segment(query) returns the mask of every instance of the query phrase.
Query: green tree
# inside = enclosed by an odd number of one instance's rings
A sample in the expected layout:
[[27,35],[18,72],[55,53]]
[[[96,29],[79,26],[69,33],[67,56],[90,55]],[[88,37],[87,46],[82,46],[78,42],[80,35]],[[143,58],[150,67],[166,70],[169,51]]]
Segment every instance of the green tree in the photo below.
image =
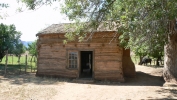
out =
[[20,1],[26,4],[27,8],[29,8],[31,10],[35,10],[37,8],[41,7],[43,5],[50,5],[55,1],[60,1],[58,0],[18,0],[18,3]]
[[154,40],[153,44],[151,41],[152,44],[148,44],[148,45],[143,43],[141,46],[137,45],[135,45],[132,47],[131,48],[133,52],[134,52],[136,56],[139,56],[140,60],[139,64],[140,62],[141,64],[142,59],[144,56],[148,56],[154,58],[155,58],[156,62],[156,65],[159,66],[159,61],[163,59],[161,59],[164,55],[164,43],[156,43]]
[[32,55],[31,62],[33,58],[33,57],[37,57],[36,45],[37,41],[35,41],[33,42],[29,44],[28,43],[28,48],[26,49],[30,52],[28,53]]
[[[102,23],[106,23],[105,25],[111,28],[117,28],[117,33],[121,33],[119,38],[122,45],[126,48],[134,48],[135,45],[138,45],[140,47],[144,45],[149,45],[146,49],[155,48],[150,44],[161,44],[161,43],[165,45],[165,63],[164,67],[163,76],[166,81],[173,82],[177,82],[177,49],[176,51],[177,45],[177,21],[176,17],[177,8],[176,10],[177,4],[177,0],[65,0],[62,11],[68,16],[70,20],[75,20],[80,23],[79,27],[81,31],[79,31],[72,33],[68,33],[65,35],[69,38],[78,37],[82,40],[85,36],[82,30],[89,27],[94,30],[96,30],[98,26]],[[89,23],[81,23],[81,21],[85,21]],[[38,0],[41,1],[46,1],[44,0]],[[27,1],[29,0],[24,0]]]
[[14,54],[18,57],[18,62],[20,62],[20,60],[21,54],[25,53],[25,46],[21,43],[23,42],[19,41],[14,45],[14,48],[12,52]]
[[15,26],[13,25],[5,25],[1,23],[0,26],[0,61],[2,61],[2,59],[5,55],[5,53],[8,49],[9,53],[13,53],[13,49],[14,50],[16,45],[20,39],[21,33],[17,31],[16,30]]

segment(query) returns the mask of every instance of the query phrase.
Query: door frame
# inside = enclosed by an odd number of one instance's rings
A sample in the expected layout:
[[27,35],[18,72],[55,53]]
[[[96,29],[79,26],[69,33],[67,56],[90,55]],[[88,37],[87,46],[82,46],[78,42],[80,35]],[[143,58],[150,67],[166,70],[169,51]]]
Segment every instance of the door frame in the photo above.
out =
[[79,73],[78,71],[79,75],[78,77],[80,77],[81,73],[81,52],[84,51],[88,51],[92,52],[92,78],[94,78],[94,74],[95,64],[95,58],[94,60],[95,56],[94,53],[95,53],[93,49],[89,50],[89,49],[85,50],[79,50],[79,71],[78,69]]

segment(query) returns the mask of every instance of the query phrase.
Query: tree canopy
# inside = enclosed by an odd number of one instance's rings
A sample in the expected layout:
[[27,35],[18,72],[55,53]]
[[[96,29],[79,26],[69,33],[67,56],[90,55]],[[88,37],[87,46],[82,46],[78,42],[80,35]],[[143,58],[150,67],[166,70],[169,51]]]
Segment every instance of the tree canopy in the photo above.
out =
[[[110,21],[109,25],[111,26],[113,22],[115,22],[117,26],[117,31],[122,34],[120,37],[122,43],[126,46],[131,47],[144,45],[153,45],[151,44],[156,43],[165,44],[167,41],[167,34],[171,32],[168,31],[169,26],[168,28],[169,21],[174,20],[176,16],[175,12],[177,12],[176,5],[177,7],[177,1],[175,0],[122,0],[76,0],[78,1],[70,0],[65,0],[65,4],[62,11],[72,20],[79,20],[83,19],[91,23],[93,27],[97,27],[99,23],[105,21]],[[128,37],[129,41],[125,41]]]
[[[80,41],[84,40],[85,35],[82,30],[83,30],[88,27],[94,29],[96,29],[100,23],[106,23],[105,25],[109,26],[111,29],[111,27],[115,27],[117,28],[117,32],[121,34],[119,38],[121,40],[121,44],[125,47],[130,48],[138,55],[144,55],[148,54],[154,56],[152,57],[156,57],[159,56],[157,52],[163,51],[163,47],[167,42],[168,44],[168,35],[171,34],[174,29],[170,30],[169,31],[170,26],[170,22],[175,20],[174,19],[176,18],[177,6],[177,1],[175,0],[119,0],[65,0],[63,5],[62,8],[62,13],[66,14],[69,18],[71,20],[72,20],[76,21],[76,25],[71,26],[76,28],[76,32],[70,33],[68,33],[65,35],[68,39],[68,41],[75,39],[77,37]],[[39,0],[35,1],[27,0],[22,0],[23,2],[27,4],[30,9],[35,9],[37,6],[53,2],[57,0],[48,0],[46,3],[45,0]],[[86,22],[90,22],[88,23],[82,23],[83,21]]]
[[28,43],[28,48],[26,49],[30,52],[28,53],[31,54],[33,56],[37,57],[36,45],[37,41],[35,41],[33,42],[29,44]]
[[[104,22],[110,27],[115,27],[115,22],[116,24],[117,32],[121,34],[119,38],[121,40],[121,44],[126,48],[131,48],[132,51],[137,55],[141,56],[150,55],[156,58],[160,56],[162,56],[163,48],[164,50],[164,45],[168,43],[168,35],[171,34],[174,29],[169,30],[170,26],[170,22],[174,21],[176,17],[177,8],[176,10],[177,5],[177,1],[175,0],[76,0],[78,1],[70,0],[65,0],[65,4],[62,9],[62,13],[64,13],[68,16],[70,20],[75,20],[78,22],[84,21],[89,22],[90,25],[86,24],[83,24],[83,27],[80,28],[80,30],[84,30],[82,28],[92,27],[94,28],[98,27],[99,24]],[[70,40],[70,37],[77,37],[78,33],[77,31],[74,35],[74,33],[67,33],[66,38],[67,36]],[[80,37],[84,37],[84,36],[81,31],[79,34]]]
[[13,25],[8,25],[10,26],[1,23],[0,26],[0,62],[5,55],[5,53],[8,49],[9,53],[14,53],[14,49],[15,50],[17,45],[18,45],[20,40],[21,32],[16,31],[16,27]]
[[21,56],[21,54],[25,53],[25,47],[21,41],[19,42],[18,42],[13,46],[15,47],[12,52],[14,54],[17,56]]
[[[84,21],[89,22],[90,25],[81,23],[83,27],[79,28],[81,29],[85,28],[89,26],[90,27],[96,28],[101,22],[106,22],[108,26],[116,25],[112,22],[116,23],[118,33],[121,33],[120,39],[122,44],[127,47],[132,47],[145,45],[149,45],[147,49],[152,49],[153,45],[151,44],[156,43],[164,45],[167,41],[167,34],[171,32],[169,32],[169,28],[168,26],[170,21],[174,20],[176,16],[177,8],[176,10],[177,5],[177,1],[175,0],[121,0],[64,0],[64,4],[62,7],[62,13],[66,14],[69,18],[70,20],[74,20],[78,22],[82,22]],[[56,0],[23,0],[21,1],[27,4],[27,5],[30,9],[34,9],[40,5],[47,4],[49,4]],[[79,35],[81,38],[83,35],[81,32],[76,34],[71,33],[74,37]],[[65,35],[69,38],[72,37],[69,35]],[[129,41],[125,41],[128,37]]]
[[17,0],[20,1],[26,4],[27,8],[30,8],[28,9],[33,10],[37,8],[42,6],[43,5],[50,5],[55,1],[60,1],[58,0]]

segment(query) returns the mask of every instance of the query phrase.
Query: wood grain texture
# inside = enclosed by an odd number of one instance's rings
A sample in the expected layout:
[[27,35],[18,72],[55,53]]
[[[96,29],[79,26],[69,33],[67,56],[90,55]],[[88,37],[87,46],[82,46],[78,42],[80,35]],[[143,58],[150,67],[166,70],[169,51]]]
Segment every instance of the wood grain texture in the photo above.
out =
[[[38,68],[37,74],[39,75],[65,77],[71,77],[75,78],[79,76],[80,71],[79,73],[80,66],[78,66],[78,68],[74,70],[68,69],[67,65],[67,52],[72,50],[77,51],[79,55],[78,56],[80,55],[80,51],[93,51],[93,71],[94,79],[102,80],[123,81],[124,81],[122,65],[122,57],[123,53],[122,49],[119,45],[119,43],[117,39],[113,39],[118,35],[114,33],[116,32],[101,32],[93,34],[92,40],[91,40],[80,42],[75,42],[77,41],[71,42],[66,43],[68,44],[63,44],[64,36],[64,34],[56,35],[58,34],[50,35],[45,35],[39,36],[38,45],[41,45],[38,49]],[[80,64],[80,59],[79,62]]]

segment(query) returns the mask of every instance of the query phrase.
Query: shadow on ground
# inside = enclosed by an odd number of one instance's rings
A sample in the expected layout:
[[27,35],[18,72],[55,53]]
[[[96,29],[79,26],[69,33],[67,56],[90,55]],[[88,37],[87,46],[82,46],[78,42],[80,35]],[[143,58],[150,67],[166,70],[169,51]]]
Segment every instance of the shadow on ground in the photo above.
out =
[[136,71],[136,77],[134,78],[125,78],[125,82],[124,85],[140,86],[164,86],[162,85],[166,82],[164,81],[162,76],[158,76],[150,75],[150,74],[138,71],[137,73]]
[[[162,95],[166,98],[160,98],[165,100],[168,99],[174,99],[174,97],[177,97],[177,89],[174,87],[167,87],[169,88],[164,88],[156,91],[157,93]],[[168,94],[163,94],[165,93],[170,93]]]
[[[26,73],[22,70],[21,69],[22,66],[18,66],[19,65],[15,66],[9,66],[7,70],[7,74],[8,75],[4,76],[4,71],[3,66],[0,66],[0,83],[4,81],[7,81],[11,83],[12,84],[23,85],[21,84],[30,83],[38,84],[42,85],[55,84],[58,82],[73,82],[72,79],[62,78],[43,77],[35,77],[35,73]],[[145,68],[144,70],[136,72],[136,77],[132,78],[125,78],[125,82],[122,83],[118,82],[100,81],[96,81],[92,84],[101,85],[113,85],[136,86],[163,86],[164,82],[165,82],[162,77],[162,76],[149,74],[150,73],[146,73],[145,74],[146,70]],[[151,66],[153,65],[147,67],[151,67],[155,68],[152,70],[156,70],[155,66]],[[85,82],[80,82],[80,84],[87,83]],[[141,67],[148,68],[144,66],[143,66],[139,66]],[[154,72],[157,73],[157,71]]]
[[[7,81],[11,83],[11,84],[15,84],[20,85],[27,83],[32,83],[36,84],[45,85],[56,84],[58,82],[68,82],[73,83],[72,79],[64,78],[60,78],[44,77],[37,77],[36,78],[35,73],[26,73],[28,74],[14,75],[10,75],[2,76],[4,75],[0,74],[0,83],[4,81]],[[164,82],[165,82],[161,76],[156,76],[150,75],[146,73],[140,72],[136,72],[136,77],[134,78],[125,78],[125,82],[122,83],[118,82],[102,81],[96,81],[92,84],[99,85],[109,85],[113,86],[111,85],[130,86],[163,86]],[[83,84],[82,82],[78,84]]]

